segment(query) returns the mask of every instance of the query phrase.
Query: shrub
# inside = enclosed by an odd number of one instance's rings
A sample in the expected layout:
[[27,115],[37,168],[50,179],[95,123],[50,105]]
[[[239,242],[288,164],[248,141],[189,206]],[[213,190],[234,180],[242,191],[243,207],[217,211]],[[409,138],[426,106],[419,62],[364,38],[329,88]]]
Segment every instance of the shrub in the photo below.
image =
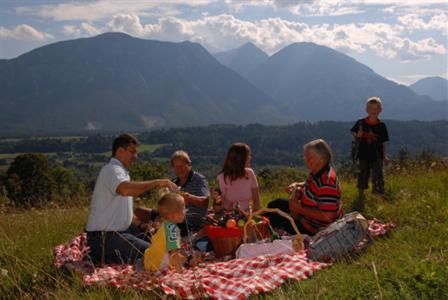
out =
[[54,181],[52,177],[52,170],[46,156],[42,154],[23,154],[16,157],[6,172],[5,184],[8,197],[12,202],[14,204],[19,207],[37,207],[42,206],[51,199],[54,188]]

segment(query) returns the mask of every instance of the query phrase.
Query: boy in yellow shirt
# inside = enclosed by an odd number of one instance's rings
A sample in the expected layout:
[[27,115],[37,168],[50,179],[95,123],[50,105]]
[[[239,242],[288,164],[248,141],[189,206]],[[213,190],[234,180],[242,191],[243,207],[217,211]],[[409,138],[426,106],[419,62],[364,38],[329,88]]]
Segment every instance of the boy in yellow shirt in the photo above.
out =
[[161,226],[151,239],[151,246],[145,250],[144,257],[144,266],[146,270],[153,271],[161,270],[169,267],[173,267],[180,271],[187,258],[181,253],[180,230],[177,225],[177,223],[183,223],[185,216],[185,203],[183,198],[181,195],[174,193],[167,193],[158,201],[158,211],[163,221]]

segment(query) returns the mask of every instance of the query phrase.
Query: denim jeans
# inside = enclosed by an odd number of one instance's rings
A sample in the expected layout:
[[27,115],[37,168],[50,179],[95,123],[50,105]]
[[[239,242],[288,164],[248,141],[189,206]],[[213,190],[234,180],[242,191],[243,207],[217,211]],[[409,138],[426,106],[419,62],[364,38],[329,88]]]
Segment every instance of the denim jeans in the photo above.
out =
[[101,231],[87,232],[87,243],[91,251],[89,255],[94,263],[107,264],[111,264],[115,263],[122,264],[131,264],[140,257],[142,257],[145,251],[150,245],[149,238],[135,226],[131,225],[127,230],[122,232],[108,231]]

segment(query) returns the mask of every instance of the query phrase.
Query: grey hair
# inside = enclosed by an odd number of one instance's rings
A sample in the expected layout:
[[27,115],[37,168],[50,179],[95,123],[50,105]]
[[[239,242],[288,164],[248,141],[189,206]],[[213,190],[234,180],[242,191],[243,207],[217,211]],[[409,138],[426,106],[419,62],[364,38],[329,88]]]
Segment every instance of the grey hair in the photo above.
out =
[[185,163],[189,164],[193,163],[192,162],[187,152],[186,152],[182,150],[177,150],[179,151],[175,151],[171,157],[171,165],[173,164],[174,160],[179,159],[183,160]]
[[304,145],[303,149],[305,150],[309,149],[312,150],[318,155],[324,159],[327,163],[331,163],[332,161],[333,155],[330,147],[327,142],[326,142],[322,139],[317,139],[312,141],[311,141]]

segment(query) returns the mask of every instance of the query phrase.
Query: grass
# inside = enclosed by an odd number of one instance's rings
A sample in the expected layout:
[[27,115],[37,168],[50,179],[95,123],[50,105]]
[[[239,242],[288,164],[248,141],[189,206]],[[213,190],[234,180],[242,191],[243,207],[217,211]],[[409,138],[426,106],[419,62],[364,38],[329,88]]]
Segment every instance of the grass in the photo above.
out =
[[[166,144],[141,144],[138,149],[140,153],[146,152],[151,153],[158,149],[159,148],[165,145]],[[13,159],[18,156],[25,153],[0,153],[0,159]],[[110,156],[112,151],[102,152],[101,154],[106,156]],[[50,155],[54,155],[57,153],[53,152],[47,152],[43,154]]]
[[[370,218],[375,217],[384,221],[393,220],[397,226],[387,237],[377,239],[360,257],[336,263],[331,268],[317,272],[311,279],[298,282],[289,282],[271,294],[251,297],[255,299],[431,299],[448,299],[448,209],[447,200],[448,172],[444,171],[427,171],[414,171],[408,175],[391,175],[387,177],[387,200],[367,194],[365,215]],[[55,245],[66,242],[82,231],[87,218],[87,207],[80,208],[32,210],[28,211],[7,211],[0,214],[0,298],[21,299],[49,298],[62,299],[112,299],[159,298],[160,294],[152,292],[122,291],[110,287],[82,288],[81,275],[68,273],[52,267],[52,251]],[[355,182],[351,180],[342,180],[345,211],[349,211],[356,194]],[[264,203],[275,197],[284,196],[282,192],[262,192]]]
[[23,153],[0,153],[0,159],[13,159],[19,155]]

